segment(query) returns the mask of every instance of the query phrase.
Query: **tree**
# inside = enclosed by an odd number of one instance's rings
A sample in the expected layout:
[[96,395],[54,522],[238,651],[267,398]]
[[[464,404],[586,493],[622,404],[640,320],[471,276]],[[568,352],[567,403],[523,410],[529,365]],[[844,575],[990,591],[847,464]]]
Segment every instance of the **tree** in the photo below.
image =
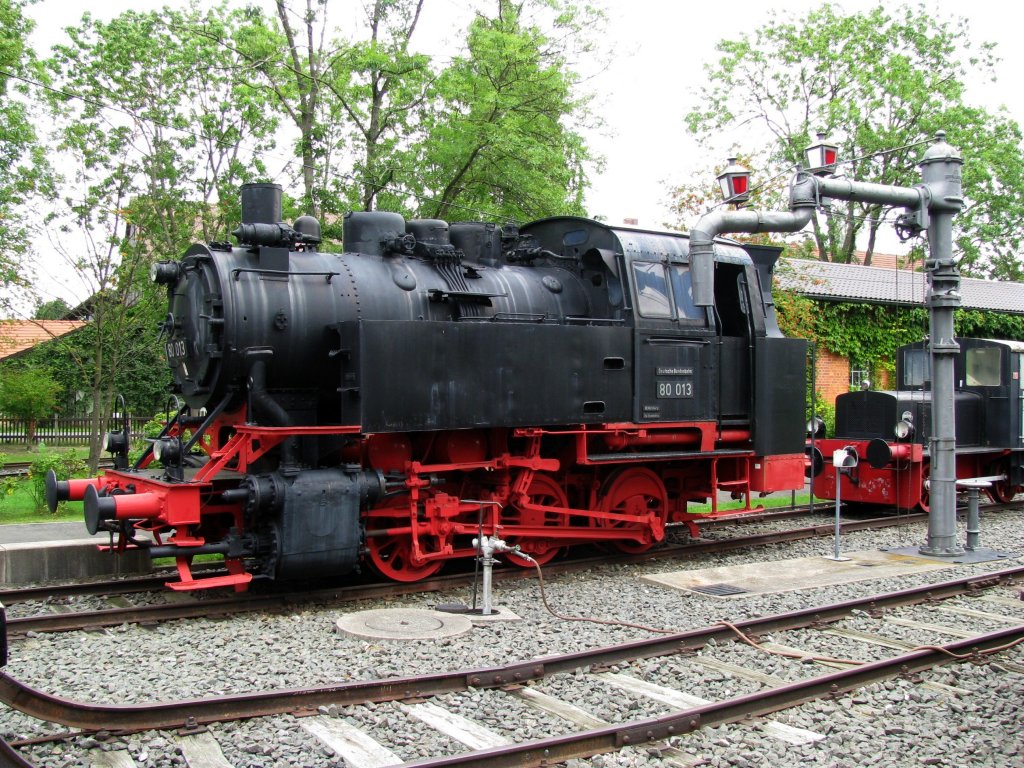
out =
[[586,172],[594,164],[577,127],[590,118],[568,55],[574,47],[587,52],[597,13],[561,0],[494,0],[497,16],[475,15],[467,36],[467,51],[445,66],[414,50],[412,42],[424,9],[423,0],[378,0],[365,4],[365,24],[347,31],[348,37],[329,37],[326,4],[305,0],[304,12],[292,11],[285,0],[278,0],[276,20],[253,13],[234,44],[249,64],[253,87],[261,89],[298,129],[305,207],[313,215],[339,214],[348,209],[386,209],[412,216],[449,216],[477,219],[480,209],[497,218],[581,212]]
[[44,150],[38,142],[29,117],[27,90],[39,75],[33,52],[25,46],[25,41],[34,26],[22,11],[27,3],[22,0],[0,0],[0,241],[5,245],[0,251],[0,301],[0,310],[10,310],[7,289],[25,289],[29,286],[28,269],[24,260],[29,250],[30,224],[24,213],[25,205],[39,191],[48,189],[49,168]]
[[[846,14],[826,3],[798,22],[779,14],[756,32],[718,43],[722,57],[707,69],[710,83],[700,90],[700,106],[687,114],[687,127],[706,146],[725,130],[754,129],[772,138],[764,161],[768,176],[802,162],[802,153],[813,132],[823,131],[841,146],[842,170],[857,180],[913,187],[920,179],[916,163],[923,151],[921,144],[941,129],[964,156],[965,211],[957,217],[956,246],[963,271],[1000,277],[1019,278],[1022,270],[1016,258],[1024,231],[1024,164],[1019,127],[1002,112],[991,113],[964,103],[966,64],[975,76],[994,76],[995,59],[991,45],[972,45],[965,20],[937,21],[924,11],[903,7],[889,12],[881,6],[867,12]],[[886,211],[878,204],[835,203],[825,223],[815,220],[814,235],[820,259],[851,262],[860,236],[865,239],[868,264]]]
[[63,320],[72,309],[65,300],[61,298],[57,298],[41,304],[37,308],[34,315],[34,319],[41,320]]
[[587,169],[594,163],[578,127],[590,118],[586,99],[577,94],[577,77],[569,65],[565,40],[582,41],[584,27],[593,29],[594,15],[571,6],[554,6],[560,12],[550,23],[551,35],[525,15],[540,10],[535,5],[498,0],[496,17],[478,14],[469,27],[466,55],[455,58],[437,79],[434,101],[427,106],[422,117],[422,138],[411,151],[417,156],[418,175],[406,174],[407,182],[415,185],[420,215],[442,218],[475,218],[485,215],[521,220],[557,214],[582,215]]
[[43,370],[35,368],[5,369],[0,385],[0,411],[10,416],[27,422],[27,445],[34,445],[37,420],[53,415],[57,396],[62,386]]
[[223,6],[201,11],[196,5],[183,12],[168,10],[144,14],[128,12],[104,24],[86,14],[48,63],[56,87],[50,104],[56,116],[56,146],[76,164],[75,178],[64,180],[63,211],[54,218],[52,243],[90,288],[90,347],[76,358],[84,386],[93,395],[91,461],[98,460],[100,436],[123,373],[143,361],[167,381],[167,368],[159,358],[158,325],[166,311],[164,296],[147,279],[153,259],[178,256],[192,239],[226,239],[231,222],[237,222],[237,186],[265,173],[259,153],[272,146],[275,123],[246,84],[235,77],[241,64],[233,52],[192,31],[200,25],[228,36],[247,19],[243,11],[227,12]]

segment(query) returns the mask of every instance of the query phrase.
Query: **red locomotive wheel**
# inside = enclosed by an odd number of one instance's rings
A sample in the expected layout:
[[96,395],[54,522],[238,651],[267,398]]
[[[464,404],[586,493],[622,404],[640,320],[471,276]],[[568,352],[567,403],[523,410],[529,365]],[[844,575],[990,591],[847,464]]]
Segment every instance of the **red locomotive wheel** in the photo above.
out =
[[928,484],[928,480],[930,476],[930,465],[927,461],[923,464],[922,471],[922,485],[919,502],[917,506],[920,511],[924,513],[930,513],[930,493]]
[[994,475],[1003,475],[1004,479],[992,483],[991,487],[987,490],[987,494],[993,502],[998,503],[1006,504],[1013,501],[1017,493],[1018,489],[1011,484],[1009,480],[1009,466],[1005,463],[998,463],[989,468],[989,474]]
[[375,516],[372,511],[367,519],[367,537],[366,541],[369,557],[373,566],[380,574],[389,579],[402,582],[413,582],[428,578],[438,572],[444,563],[440,560],[434,560],[421,563],[414,562],[411,532],[407,532],[375,536],[371,532],[391,528],[408,527],[408,516]]
[[[661,522],[662,530],[668,514],[668,503],[667,492],[661,479],[652,470],[636,467],[622,469],[611,477],[602,490],[600,509],[604,512],[640,517],[652,513]],[[657,542],[651,530],[649,540],[642,542],[631,540],[620,540],[609,542],[624,553],[637,554],[648,550]],[[602,520],[597,523],[603,527],[636,529],[641,525],[627,522]]]
[[[541,506],[568,507],[568,499],[563,489],[553,478],[545,475],[535,474],[527,492],[531,502]],[[517,525],[534,527],[560,525],[560,516],[554,513],[548,513],[535,510],[521,510],[512,507],[503,516],[503,525]],[[511,545],[517,544],[539,564],[544,565],[557,557],[562,548],[553,545],[550,541],[536,538],[509,536],[506,541]],[[521,567],[533,567],[533,563],[509,553],[508,562]]]

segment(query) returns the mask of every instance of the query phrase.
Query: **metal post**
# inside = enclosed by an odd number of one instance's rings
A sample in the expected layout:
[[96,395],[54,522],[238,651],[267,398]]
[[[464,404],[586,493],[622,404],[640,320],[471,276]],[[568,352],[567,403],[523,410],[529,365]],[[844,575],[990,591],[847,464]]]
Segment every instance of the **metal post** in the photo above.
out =
[[496,560],[493,555],[495,550],[494,545],[497,540],[485,536],[481,539],[474,539],[473,543],[478,549],[483,574],[482,581],[482,603],[481,614],[486,616],[492,614],[492,590],[493,574],[492,570]]
[[841,528],[840,507],[841,505],[840,500],[841,476],[842,472],[840,468],[835,467],[836,477],[835,521],[834,538],[834,559],[838,561],[842,559],[840,551],[840,532]]
[[960,304],[960,278],[953,259],[952,246],[952,219],[962,206],[961,169],[963,162],[956,150],[944,141],[944,133],[940,133],[921,161],[922,177],[928,197],[927,223],[930,258],[925,266],[930,277],[926,302],[929,309],[932,386],[932,419],[930,487],[930,510],[927,542],[920,547],[921,554],[946,557],[962,555],[964,551],[957,541],[956,521],[955,412],[955,360],[960,348],[954,337],[954,312]]
[[511,547],[501,538],[484,536],[473,540],[473,546],[478,549],[480,562],[482,566],[483,575],[482,582],[482,606],[479,614],[487,616],[497,612],[492,609],[493,566],[499,561],[493,556],[497,553],[518,551],[518,547]]
[[972,552],[976,550],[980,547],[980,488],[971,486],[968,490],[968,511],[965,549]]
[[847,179],[821,178],[799,171],[790,186],[790,214],[756,211],[714,211],[705,215],[690,232],[690,253],[694,300],[699,307],[714,304],[713,267],[714,237],[723,233],[794,232],[805,227],[822,197],[905,207],[907,212],[898,219],[900,228],[915,235],[927,230],[931,256],[926,266],[929,277],[927,304],[930,314],[930,348],[932,359],[932,435],[930,443],[931,465],[931,510],[927,542],[920,549],[921,554],[950,557],[964,554],[956,539],[954,364],[959,349],[954,337],[953,315],[960,303],[959,276],[953,259],[952,221],[963,205],[961,169],[963,162],[958,151],[946,142],[944,132],[937,132],[934,144],[927,150],[920,164],[923,183],[913,188],[858,182]]

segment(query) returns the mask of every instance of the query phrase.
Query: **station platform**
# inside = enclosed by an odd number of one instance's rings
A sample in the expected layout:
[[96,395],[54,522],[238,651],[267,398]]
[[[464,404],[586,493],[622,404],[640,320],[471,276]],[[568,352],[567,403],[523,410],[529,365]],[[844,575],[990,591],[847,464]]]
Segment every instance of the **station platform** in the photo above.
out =
[[110,541],[106,536],[90,536],[83,522],[57,522],[49,523],[0,525],[0,585],[13,587],[33,583],[147,573],[151,571],[149,553],[139,551],[116,556],[97,547]]

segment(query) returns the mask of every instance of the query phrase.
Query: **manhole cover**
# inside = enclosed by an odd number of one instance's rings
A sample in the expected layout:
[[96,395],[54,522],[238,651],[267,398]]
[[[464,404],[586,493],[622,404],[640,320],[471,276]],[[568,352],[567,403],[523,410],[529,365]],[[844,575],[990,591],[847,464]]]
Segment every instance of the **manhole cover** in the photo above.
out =
[[473,627],[469,617],[418,609],[380,609],[345,615],[335,623],[339,631],[357,637],[392,640],[410,640],[433,639],[458,635],[468,631]]

